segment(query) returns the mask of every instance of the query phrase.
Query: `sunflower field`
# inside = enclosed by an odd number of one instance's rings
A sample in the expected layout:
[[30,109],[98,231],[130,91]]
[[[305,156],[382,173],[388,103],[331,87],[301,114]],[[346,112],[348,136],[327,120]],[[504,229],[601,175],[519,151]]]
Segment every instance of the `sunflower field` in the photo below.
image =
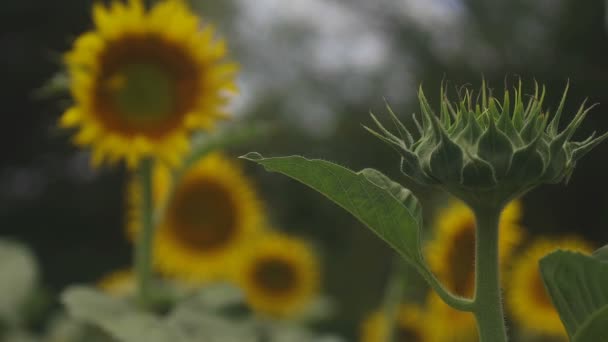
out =
[[60,1],[8,0],[0,3],[0,59],[4,120],[0,143],[0,342],[608,342],[608,184],[601,181],[608,171],[608,1],[449,0],[64,0]]

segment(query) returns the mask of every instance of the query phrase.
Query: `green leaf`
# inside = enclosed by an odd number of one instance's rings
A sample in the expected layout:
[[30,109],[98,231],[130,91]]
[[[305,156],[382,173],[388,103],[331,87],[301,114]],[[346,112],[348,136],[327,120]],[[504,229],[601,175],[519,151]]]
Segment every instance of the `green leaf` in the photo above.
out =
[[589,256],[578,253],[563,251],[556,251],[543,258],[540,262],[541,274],[554,304],[569,335],[573,342],[608,341],[608,285],[608,264]]
[[365,168],[359,172],[364,175],[366,179],[379,187],[388,191],[406,207],[414,217],[418,223],[418,227],[422,227],[422,208],[416,197],[412,193],[410,190],[404,188],[398,183],[393,181],[388,177],[377,170],[369,168]]
[[37,284],[38,272],[38,267],[35,259],[30,250],[20,243],[6,240],[0,240],[0,319],[6,323],[13,324],[20,322],[23,318],[18,314],[24,312],[25,306],[28,299],[33,294]]
[[[311,160],[298,156],[266,158],[257,153],[250,153],[241,157],[264,166],[268,170],[282,173],[316,190],[347,210],[396,250],[409,262],[421,264],[419,229],[420,216],[416,209],[409,209],[417,206],[417,202],[407,189],[398,189],[399,185],[377,171],[369,169],[356,173],[344,167],[322,160]],[[405,204],[401,201],[405,198]]]
[[79,286],[73,286],[64,291],[61,297],[63,303],[72,317],[92,324],[100,328],[121,342],[139,342],[143,341],[150,342],[190,342],[175,328],[151,314],[138,311],[127,303],[119,299],[111,297],[91,288]]

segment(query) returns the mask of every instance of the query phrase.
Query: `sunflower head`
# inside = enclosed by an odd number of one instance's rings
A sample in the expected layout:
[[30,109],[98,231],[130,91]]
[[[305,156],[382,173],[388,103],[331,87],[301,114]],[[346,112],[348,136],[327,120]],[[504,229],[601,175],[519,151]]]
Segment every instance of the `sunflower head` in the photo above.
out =
[[252,309],[262,314],[280,318],[294,316],[302,312],[317,296],[320,283],[320,266],[316,256],[308,244],[298,239],[281,235],[275,233],[267,235],[252,243],[247,250],[241,257],[235,276],[237,282],[245,292],[248,302]]
[[527,331],[537,335],[552,336],[567,338],[567,334],[559,316],[545,288],[540,272],[538,263],[541,258],[557,249],[561,249],[589,254],[594,250],[592,245],[578,237],[565,237],[557,239],[542,238],[535,241],[520,255],[513,261],[512,268],[505,294],[506,304],[516,322]]
[[[402,305],[398,311],[395,324],[394,338],[394,342],[429,342],[429,334],[425,312],[420,307],[409,305]],[[361,326],[361,331],[360,342],[381,342],[387,340],[387,321],[385,316],[381,311],[376,311],[367,317],[363,322]]]
[[[462,296],[472,297],[474,291],[475,231],[476,227],[474,214],[463,202],[453,201],[446,207],[439,211],[435,225],[434,238],[430,240],[425,247],[425,257],[430,267],[450,290]],[[512,200],[505,208],[500,218],[499,227],[499,253],[500,263],[502,268],[523,236],[523,231],[519,223],[521,216],[521,202]]]
[[483,82],[480,95],[475,95],[467,88],[459,101],[453,103],[447,97],[442,86],[439,117],[434,112],[421,89],[418,94],[422,113],[422,124],[413,115],[417,128],[417,138],[391,113],[400,135],[396,136],[388,131],[374,118],[382,134],[372,131],[377,136],[399,150],[402,155],[402,172],[415,182],[425,185],[437,185],[474,207],[501,206],[536,186],[543,183],[556,183],[568,178],[580,158],[608,136],[605,134],[595,139],[593,135],[581,142],[572,142],[571,138],[589,111],[583,104],[573,119],[563,131],[559,132],[558,127],[565,99],[566,91],[553,118],[549,121],[549,112],[543,109],[544,89],[540,93],[537,84],[535,93],[525,104],[521,84],[513,92],[505,91],[503,99],[495,98]]
[[225,61],[226,51],[224,42],[215,37],[213,28],[207,24],[201,28],[199,18],[180,0],[161,0],[148,10],[144,8],[142,0],[112,1],[109,7],[96,3],[93,12],[95,29],[77,38],[72,49],[65,56],[74,103],[63,115],[60,122],[62,126],[76,128],[75,144],[92,148],[94,165],[106,159],[113,161],[125,159],[129,166],[136,166],[142,157],[154,157],[171,164],[178,164],[181,155],[189,148],[189,135],[196,129],[210,129],[217,120],[226,116],[225,109],[229,93],[235,89],[234,83],[235,65]]
[[[225,278],[230,274],[241,248],[247,245],[251,237],[255,236],[264,230],[264,220],[263,207],[251,183],[242,172],[237,163],[218,153],[214,153],[202,158],[174,183],[169,169],[162,165],[157,164],[153,173],[153,198],[155,205],[165,207],[154,241],[154,262],[158,271],[166,276],[175,277],[188,282],[199,283]],[[131,182],[129,192],[129,234],[132,238],[139,230],[140,219],[138,210],[140,199],[137,183]]]

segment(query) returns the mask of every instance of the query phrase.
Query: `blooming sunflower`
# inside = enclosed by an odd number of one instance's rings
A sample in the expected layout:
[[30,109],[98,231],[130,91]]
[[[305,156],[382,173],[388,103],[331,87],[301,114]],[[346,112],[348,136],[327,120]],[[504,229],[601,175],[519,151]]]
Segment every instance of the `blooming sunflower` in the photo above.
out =
[[585,253],[590,253],[594,250],[592,245],[578,237],[565,237],[559,239],[541,238],[535,241],[521,254],[514,260],[505,294],[505,300],[514,320],[523,328],[529,332],[534,334],[567,338],[567,334],[546,290],[540,274],[538,263],[540,259],[549,253],[557,249],[561,249]]
[[[473,212],[463,203],[454,201],[439,212],[435,225],[434,238],[428,242],[425,248],[425,257],[430,267],[441,281],[452,291],[459,295],[471,297],[474,291],[475,226],[475,218]],[[499,249],[501,264],[503,265],[523,236],[523,231],[519,223],[521,215],[521,202],[513,201],[506,206],[501,216],[499,226],[500,231],[499,242]]]
[[478,341],[478,332],[475,317],[471,312],[463,312],[452,308],[448,305],[436,294],[433,292],[429,294],[426,305],[427,312],[426,319],[426,324],[432,328],[428,329],[428,341],[437,342],[465,342]]
[[242,256],[238,271],[235,275],[237,284],[242,288],[246,295],[247,300],[252,309],[264,315],[282,318],[296,315],[302,312],[315,297],[319,289],[320,277],[320,266],[316,257],[309,245],[301,240],[273,233],[266,235],[253,243]]
[[[252,185],[235,162],[218,153],[208,155],[197,162],[181,177],[171,193],[171,172],[166,166],[156,164],[153,174],[153,202],[158,206],[165,202],[165,211],[158,225],[153,244],[155,268],[163,275],[198,284],[226,278],[242,247],[249,242],[250,237],[264,230],[264,217],[262,205],[254,190]],[[137,182],[131,182],[129,192],[129,221],[127,227],[131,238],[135,237],[140,227],[139,207],[141,198]]]
[[146,11],[142,0],[129,0],[125,2],[114,0],[109,7],[97,3],[93,8],[94,30],[83,34],[77,38],[72,49],[65,56],[74,103],[61,117],[60,126],[78,128],[74,140],[77,145],[93,148],[92,161],[96,166],[106,159],[113,161],[124,159],[130,167],[136,166],[142,157],[155,156],[170,164],[178,164],[181,155],[189,148],[189,134],[196,129],[210,129],[218,119],[226,116],[225,107],[230,93],[235,91],[234,76],[237,68],[236,64],[225,61],[226,50],[224,41],[216,39],[213,27],[206,25],[201,29],[199,18],[189,10],[183,0],[162,0]]
[[122,269],[120,270],[114,271],[106,275],[99,280],[97,284],[98,287],[105,292],[111,295],[119,297],[129,296],[135,293],[136,289],[136,282],[134,272],[130,269]]
[[[422,309],[416,306],[408,305],[401,305],[398,311],[395,323],[394,342],[431,342],[426,322],[427,317]],[[360,342],[383,342],[387,341],[387,324],[385,314],[379,311],[376,311],[366,318],[362,324]]]

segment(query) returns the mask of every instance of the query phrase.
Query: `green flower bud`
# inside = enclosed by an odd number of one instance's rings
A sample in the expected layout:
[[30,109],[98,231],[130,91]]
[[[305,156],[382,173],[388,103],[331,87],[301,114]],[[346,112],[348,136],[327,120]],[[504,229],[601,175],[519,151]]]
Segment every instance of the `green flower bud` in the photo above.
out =
[[439,115],[435,114],[421,88],[418,94],[421,110],[420,120],[414,113],[412,117],[416,127],[415,135],[399,121],[389,106],[389,112],[399,136],[389,132],[372,113],[372,118],[378,127],[379,131],[364,127],[372,133],[398,150],[402,156],[401,163],[402,172],[414,182],[424,185],[437,185],[474,207],[487,206],[501,206],[542,183],[556,183],[569,179],[578,160],[608,136],[608,133],[595,138],[595,132],[585,140],[578,142],[570,141],[573,135],[593,106],[586,107],[584,102],[570,123],[561,131],[557,131],[567,92],[567,85],[557,111],[552,116],[542,108],[545,95],[544,85],[541,92],[536,83],[535,94],[524,103],[521,84],[511,92],[506,89],[502,101],[491,95],[484,81],[479,95],[473,96],[473,92],[467,89],[464,93],[464,98],[457,102],[449,102],[442,85]]

